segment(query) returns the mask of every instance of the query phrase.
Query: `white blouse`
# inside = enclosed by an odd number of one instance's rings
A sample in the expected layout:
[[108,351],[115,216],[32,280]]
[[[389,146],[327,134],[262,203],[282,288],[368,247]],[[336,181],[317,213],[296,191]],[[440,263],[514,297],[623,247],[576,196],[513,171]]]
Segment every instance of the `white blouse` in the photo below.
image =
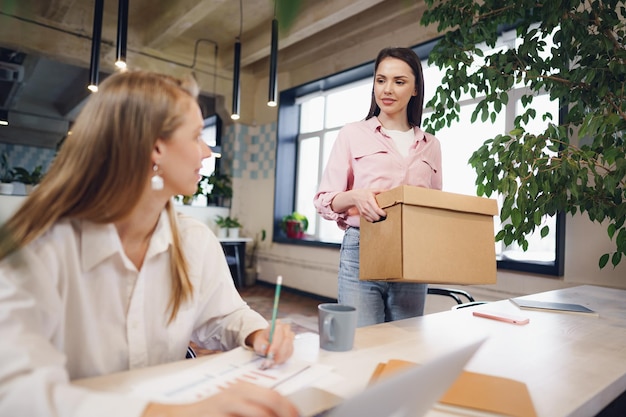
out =
[[170,246],[172,239],[168,217],[164,210],[153,235],[142,268],[138,270],[125,254],[115,227],[111,224],[101,225],[79,220],[61,220],[41,237],[0,262],[0,416],[139,416],[148,402],[114,394],[93,392],[70,384],[68,380],[101,375],[184,359],[190,339],[205,348],[228,350],[243,344],[249,334],[268,325],[266,320],[247,306],[235,288],[219,241],[206,225],[181,213],[178,223],[193,289],[192,299],[181,306],[174,321],[168,324],[171,288],[170,277]]

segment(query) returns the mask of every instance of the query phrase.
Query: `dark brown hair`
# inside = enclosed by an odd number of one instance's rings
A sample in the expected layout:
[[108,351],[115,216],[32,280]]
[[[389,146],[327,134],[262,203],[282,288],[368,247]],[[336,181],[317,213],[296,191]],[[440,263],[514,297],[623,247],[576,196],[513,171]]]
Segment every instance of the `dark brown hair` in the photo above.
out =
[[[407,115],[409,124],[413,127],[420,127],[422,119],[424,96],[424,84],[423,73],[420,59],[412,49],[399,47],[389,47],[381,50],[378,55],[375,62],[374,77],[381,61],[389,57],[399,59],[406,63],[412,69],[415,79],[416,96],[412,96],[409,101],[407,108]],[[374,90],[372,89],[371,105],[366,120],[379,115],[381,110],[377,104],[374,94]]]

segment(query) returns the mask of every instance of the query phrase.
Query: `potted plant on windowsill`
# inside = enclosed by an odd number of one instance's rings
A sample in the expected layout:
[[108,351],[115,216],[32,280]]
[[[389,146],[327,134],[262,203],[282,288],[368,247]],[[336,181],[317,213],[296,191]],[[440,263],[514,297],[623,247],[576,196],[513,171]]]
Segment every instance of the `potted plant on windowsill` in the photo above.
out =
[[281,224],[281,228],[288,238],[295,239],[302,239],[304,235],[308,228],[308,218],[304,215],[295,211],[290,214],[283,217]]

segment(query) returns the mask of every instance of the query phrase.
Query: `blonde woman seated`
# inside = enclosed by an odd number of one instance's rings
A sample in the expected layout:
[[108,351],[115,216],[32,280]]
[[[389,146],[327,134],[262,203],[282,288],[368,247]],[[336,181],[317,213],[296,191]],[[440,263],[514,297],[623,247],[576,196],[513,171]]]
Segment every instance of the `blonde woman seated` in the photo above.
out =
[[0,415],[5,416],[267,416],[297,416],[294,405],[274,391],[240,382],[203,401],[185,405],[159,404],[115,394],[90,391],[70,384],[69,380],[97,376],[184,359],[189,340],[204,348],[226,350],[245,345],[259,353],[272,353],[277,364],[285,361],[292,355],[294,335],[287,325],[278,325],[270,347],[267,320],[249,308],[236,291],[219,242],[206,225],[176,213],[171,203],[173,195],[190,195],[196,190],[202,160],[212,154],[201,138],[203,119],[196,101],[197,87],[168,76],[144,72],[127,72],[110,76],[89,100],[44,179],[19,210],[0,230]]

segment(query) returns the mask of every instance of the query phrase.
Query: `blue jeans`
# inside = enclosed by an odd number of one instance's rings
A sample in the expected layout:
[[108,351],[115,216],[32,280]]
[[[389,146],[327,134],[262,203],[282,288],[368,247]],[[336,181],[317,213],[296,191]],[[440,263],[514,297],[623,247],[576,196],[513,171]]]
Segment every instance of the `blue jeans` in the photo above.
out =
[[423,314],[427,289],[427,284],[413,283],[404,283],[380,281],[359,281],[359,249],[360,229],[351,227],[346,230],[340,252],[340,261],[338,279],[338,302],[344,304],[355,306],[357,310],[359,327],[424,315]]

